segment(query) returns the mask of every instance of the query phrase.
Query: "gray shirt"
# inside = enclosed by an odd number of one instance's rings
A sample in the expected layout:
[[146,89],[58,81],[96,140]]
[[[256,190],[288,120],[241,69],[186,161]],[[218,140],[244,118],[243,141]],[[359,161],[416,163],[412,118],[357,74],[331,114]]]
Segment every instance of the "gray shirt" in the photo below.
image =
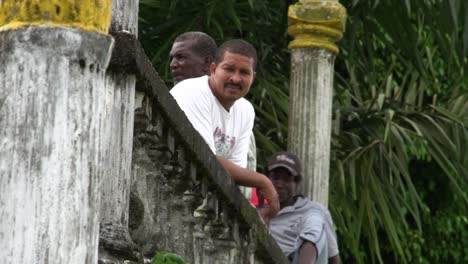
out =
[[284,254],[288,256],[298,251],[304,241],[309,241],[315,244],[318,252],[317,263],[327,263],[329,258],[338,255],[338,246],[335,232],[334,231],[332,218],[327,208],[320,204],[303,197],[298,197],[294,205],[281,209],[277,216],[271,220],[270,227],[271,233],[282,250]]

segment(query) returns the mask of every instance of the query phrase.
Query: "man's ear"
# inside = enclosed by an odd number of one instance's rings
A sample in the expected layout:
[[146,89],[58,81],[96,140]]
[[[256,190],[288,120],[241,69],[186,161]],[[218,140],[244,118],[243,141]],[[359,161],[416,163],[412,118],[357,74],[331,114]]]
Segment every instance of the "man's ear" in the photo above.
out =
[[211,62],[210,69],[210,75],[213,76],[215,72],[217,65],[213,62],[212,64]]
[[209,56],[205,56],[204,59],[204,64],[208,65],[212,65],[211,64],[213,61],[213,57]]
[[213,61],[213,58],[210,56],[206,56],[204,57],[203,66],[203,71],[206,75],[210,75],[210,70],[211,70],[210,68]]

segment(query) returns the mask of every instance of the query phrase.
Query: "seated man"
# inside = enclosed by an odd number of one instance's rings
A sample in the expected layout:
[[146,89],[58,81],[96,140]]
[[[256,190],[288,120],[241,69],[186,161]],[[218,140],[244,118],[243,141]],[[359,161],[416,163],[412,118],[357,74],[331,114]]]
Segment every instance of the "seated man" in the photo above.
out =
[[270,180],[264,175],[251,170],[245,169],[247,162],[247,153],[255,115],[253,107],[244,97],[248,92],[254,79],[257,57],[255,48],[248,42],[238,39],[225,42],[217,51],[214,62],[210,67],[210,76],[204,76],[197,78],[187,79],[179,83],[172,89],[171,93],[194,127],[204,139],[219,161],[230,174],[238,185],[257,187],[259,191],[271,204],[264,216],[266,222],[278,212],[279,208],[278,196]]
[[[299,184],[302,179],[301,172],[301,165],[297,156],[288,152],[280,152],[273,155],[267,166],[268,176],[276,189],[279,196],[280,206],[280,210],[276,217],[270,220],[270,228],[272,235],[278,243],[284,254],[288,256],[293,263],[335,263],[339,263],[338,246],[331,216],[327,208],[300,195],[296,195]],[[265,210],[261,207],[260,211]]]

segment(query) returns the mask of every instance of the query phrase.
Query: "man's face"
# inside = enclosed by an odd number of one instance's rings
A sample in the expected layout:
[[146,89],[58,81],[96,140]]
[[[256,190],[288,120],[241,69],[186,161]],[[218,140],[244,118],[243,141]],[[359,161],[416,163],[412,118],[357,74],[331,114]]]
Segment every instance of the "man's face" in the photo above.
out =
[[175,42],[172,47],[169,55],[171,60],[170,67],[174,83],[177,83],[185,79],[199,77],[205,75],[209,72],[209,67],[210,63],[206,58],[195,53],[192,49],[192,40],[187,40],[185,41]]
[[255,76],[253,65],[254,65],[254,59],[238,54],[226,51],[221,62],[218,64],[211,64],[211,70],[210,87],[213,93],[221,104],[225,107],[228,111],[235,101],[247,95]]
[[279,167],[274,169],[268,173],[268,177],[272,182],[278,194],[281,208],[294,204],[294,197],[296,194],[297,183],[294,178],[290,171],[283,167]]

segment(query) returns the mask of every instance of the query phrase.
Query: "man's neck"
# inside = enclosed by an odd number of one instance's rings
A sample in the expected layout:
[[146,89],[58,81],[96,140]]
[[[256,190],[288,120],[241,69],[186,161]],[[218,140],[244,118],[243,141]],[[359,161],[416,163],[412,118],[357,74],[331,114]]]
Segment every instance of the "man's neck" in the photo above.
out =
[[280,202],[280,209],[282,209],[286,207],[294,205],[296,201],[298,196],[293,196],[295,197],[291,197],[291,199],[290,199],[287,201],[286,201],[283,203]]
[[233,105],[233,103],[224,102],[218,98],[218,97],[214,91],[212,82],[211,78],[208,78],[208,82],[210,89],[212,93],[218,101],[223,107],[228,113]]

